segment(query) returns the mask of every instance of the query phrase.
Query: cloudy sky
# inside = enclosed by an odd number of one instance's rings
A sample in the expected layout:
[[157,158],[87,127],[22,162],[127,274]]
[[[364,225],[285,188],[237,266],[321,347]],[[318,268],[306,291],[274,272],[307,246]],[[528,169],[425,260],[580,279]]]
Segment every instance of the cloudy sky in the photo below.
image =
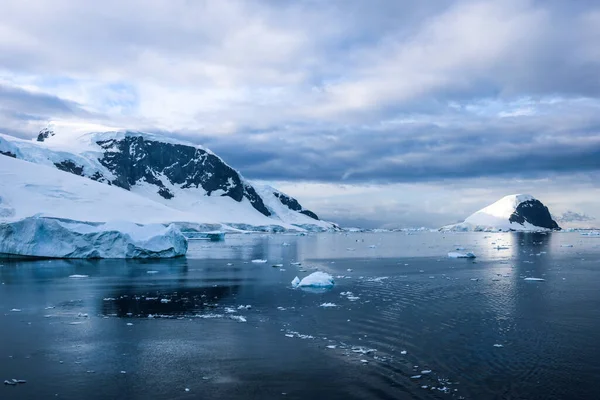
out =
[[332,0],[260,1],[110,0],[99,1],[55,0],[1,0],[0,25],[0,132],[30,138],[49,123],[58,131],[129,129],[166,132],[209,147],[248,178],[269,183],[293,195],[321,215],[346,225],[381,226],[435,226],[454,222],[506,194],[529,191],[557,213],[572,210],[600,217],[600,5],[597,1],[548,0],[458,1]]

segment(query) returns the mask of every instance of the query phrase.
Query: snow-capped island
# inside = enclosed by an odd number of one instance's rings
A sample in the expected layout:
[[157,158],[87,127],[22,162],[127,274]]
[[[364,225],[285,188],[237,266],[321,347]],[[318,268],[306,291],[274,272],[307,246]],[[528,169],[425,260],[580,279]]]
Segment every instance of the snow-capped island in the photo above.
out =
[[339,229],[335,224],[322,220],[313,212],[305,208],[295,199],[271,187],[252,184],[207,148],[175,139],[142,132],[109,132],[72,135],[43,130],[34,140],[24,140],[0,133],[0,256],[19,256],[73,258],[119,258],[174,257],[184,255],[187,250],[187,240],[179,230],[198,231],[319,231]]
[[515,194],[504,197],[498,201],[476,212],[467,218],[462,223],[444,226],[439,230],[446,231],[542,231],[559,230],[561,229],[553,219],[547,207],[532,196],[527,194]]

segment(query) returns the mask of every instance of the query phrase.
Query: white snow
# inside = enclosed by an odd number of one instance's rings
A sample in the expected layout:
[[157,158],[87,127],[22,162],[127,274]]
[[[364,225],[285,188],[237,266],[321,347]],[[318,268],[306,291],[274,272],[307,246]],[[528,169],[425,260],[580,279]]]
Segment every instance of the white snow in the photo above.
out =
[[464,253],[456,252],[449,252],[448,255],[449,258],[476,258],[475,254],[471,252]]
[[19,256],[47,257],[56,258],[158,258],[183,256],[187,251],[187,241],[178,229],[173,225],[166,227],[162,225],[139,225],[128,222],[89,223],[40,217],[30,217],[15,222],[0,223],[0,253]]
[[[334,281],[333,277],[329,274],[321,271],[317,271],[305,277],[297,283],[296,287],[304,287],[325,288],[334,287]],[[296,283],[297,276],[292,283],[293,286],[295,281]]]

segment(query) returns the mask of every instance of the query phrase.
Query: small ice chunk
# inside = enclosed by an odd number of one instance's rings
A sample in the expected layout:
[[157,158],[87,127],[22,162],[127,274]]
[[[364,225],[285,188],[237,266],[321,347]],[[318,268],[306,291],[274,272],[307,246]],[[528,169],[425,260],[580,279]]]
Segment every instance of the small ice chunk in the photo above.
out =
[[347,272],[352,272],[353,270],[349,268],[348,270],[347,268]]
[[239,322],[247,322],[247,319],[243,316],[235,315],[231,315],[230,318],[238,321]]
[[410,377],[412,379],[420,379],[421,377],[421,375],[415,375]]
[[261,264],[267,263],[267,260],[265,259],[255,259],[251,260],[252,263],[256,263]]
[[544,281],[546,280],[542,278],[528,277],[523,279],[526,281]]
[[247,309],[245,310],[251,309],[252,306],[250,305],[242,305],[238,306],[238,309]]
[[123,370],[119,372],[122,374],[126,374],[126,371]]
[[172,300],[165,298],[161,299],[160,302],[164,304],[172,302],[170,301]]
[[[317,271],[307,276],[300,280],[296,286],[301,287],[308,287],[329,288],[334,286],[334,281],[333,277],[329,274],[321,271]],[[294,278],[293,285],[296,279]]]
[[145,272],[148,274],[156,274],[160,271],[153,270],[149,270]]
[[184,392],[190,392],[190,389],[188,388],[183,389],[186,391]]
[[23,311],[20,309],[14,308],[9,311],[13,312],[19,312]]
[[456,252],[449,252],[448,255],[449,258],[476,258],[475,254],[471,252],[464,253]]
[[272,265],[272,267],[277,268],[283,267],[283,264],[276,264]]
[[299,277],[296,276],[292,281],[291,283],[294,288],[298,287],[298,285],[299,285],[301,281],[300,281]]
[[501,344],[494,344],[493,346],[497,348],[500,348],[505,347]]
[[408,351],[404,350],[400,352],[401,355],[405,355],[408,353],[406,352]]
[[424,374],[429,374],[433,371],[431,370],[423,370],[422,369],[421,374],[426,375]]
[[125,325],[129,326],[133,326],[133,323],[128,323]]
[[336,349],[337,347],[337,345],[327,345],[326,348],[332,349]]
[[302,264],[301,262],[292,262],[291,265],[298,266]]
[[73,274],[75,275],[70,275],[69,278],[77,279],[88,278],[89,276],[90,275],[85,275]]
[[365,359],[361,359],[361,361],[360,359],[361,363],[368,363],[369,361]]
[[329,303],[323,303],[319,306],[322,307],[327,308],[332,307],[336,307],[338,306],[334,303],[333,303],[327,302]]

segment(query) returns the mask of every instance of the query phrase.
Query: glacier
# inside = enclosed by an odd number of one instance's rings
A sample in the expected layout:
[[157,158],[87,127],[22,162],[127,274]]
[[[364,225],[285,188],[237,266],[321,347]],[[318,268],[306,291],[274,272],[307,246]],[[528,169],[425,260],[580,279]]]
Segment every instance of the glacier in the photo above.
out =
[[188,245],[187,240],[175,225],[166,226],[159,224],[140,225],[130,222],[121,222],[115,221],[104,223],[95,223],[34,216],[11,222],[0,223],[0,255],[7,257],[74,258],[168,258],[186,255]]

